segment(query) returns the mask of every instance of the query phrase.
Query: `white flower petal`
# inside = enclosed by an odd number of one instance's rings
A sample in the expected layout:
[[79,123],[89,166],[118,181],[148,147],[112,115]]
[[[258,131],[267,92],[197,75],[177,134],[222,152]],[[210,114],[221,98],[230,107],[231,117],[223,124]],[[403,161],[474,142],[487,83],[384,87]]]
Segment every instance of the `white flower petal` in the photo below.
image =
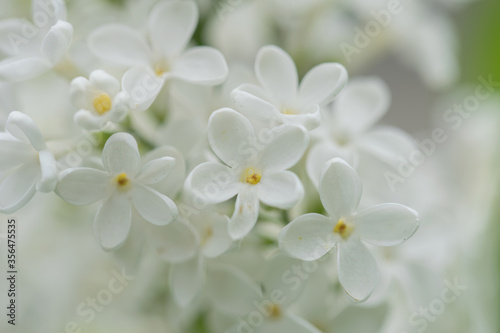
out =
[[154,159],[170,156],[174,158],[174,165],[171,169],[166,177],[159,183],[151,186],[171,198],[174,198],[182,188],[184,184],[186,176],[186,163],[182,154],[176,148],[168,146],[163,146],[153,150],[146,154],[143,158],[144,163],[151,161]]
[[248,276],[241,271],[232,266],[226,265],[218,265],[209,269],[207,273],[207,282],[206,289],[215,307],[224,313],[236,315],[242,315],[250,313],[254,308],[253,302],[259,299],[260,293],[259,286]]
[[210,221],[210,233],[211,233],[210,237],[203,246],[202,252],[206,257],[213,258],[217,257],[223,253],[228,250],[233,241],[229,235],[228,230],[229,218],[226,216],[218,214],[213,214],[209,217]]
[[47,148],[46,146],[41,133],[36,124],[30,117],[18,111],[14,111],[9,114],[5,127],[6,131],[7,131],[18,139],[31,144],[35,150],[39,151]]
[[98,69],[91,72],[89,76],[89,83],[94,87],[98,89],[103,92],[107,93],[111,98],[117,94],[120,90],[120,83],[115,77],[103,70]]
[[270,299],[269,298],[274,290],[281,290],[283,297],[281,297],[282,301],[279,305],[283,308],[281,309],[287,308],[294,303],[304,290],[308,283],[295,284],[289,288],[287,285],[290,280],[286,280],[291,277],[297,266],[303,265],[303,261],[289,257],[281,253],[279,253],[266,262],[265,272],[260,280],[264,294],[264,298]]
[[245,152],[254,146],[255,142],[255,135],[251,123],[244,116],[233,110],[228,108],[224,108],[214,112],[209,119],[208,128],[208,138],[210,146],[217,156],[225,163],[230,166],[242,167],[248,159],[252,156],[251,152]]
[[258,194],[260,201],[267,205],[283,209],[289,209],[298,203],[304,197],[304,189],[302,183],[295,173],[288,171],[280,171],[269,174],[264,173],[258,186]]
[[177,263],[185,261],[196,255],[198,243],[197,245],[196,231],[181,218],[178,218],[168,225],[159,227],[149,223],[146,224],[147,239],[150,245],[159,256],[161,259],[171,263]]
[[91,103],[92,96],[91,96],[90,92],[92,89],[91,85],[88,79],[80,76],[75,78],[71,81],[70,88],[70,97],[72,105],[79,109],[92,110],[93,106]]
[[364,152],[370,154],[385,163],[396,168],[400,164],[399,156],[409,156],[412,151],[418,149],[414,139],[409,134],[398,128],[392,127],[382,127],[370,131],[361,136],[357,142],[357,146]]
[[356,171],[343,160],[339,158],[334,158],[325,164],[320,181],[319,188],[319,192],[322,204],[329,215],[335,221],[343,217],[347,217],[352,215],[358,206],[362,192],[362,186],[361,181]]
[[178,213],[177,207],[171,199],[151,188],[138,184],[134,184],[132,199],[134,205],[140,215],[149,222],[155,225],[162,226],[169,224],[177,217]]
[[71,44],[72,39],[73,35],[73,27],[70,23],[63,21],[59,21],[53,26],[52,26],[42,42],[41,48],[41,52],[49,62],[53,65],[57,64],[63,57],[65,55]]
[[153,46],[165,56],[169,57],[178,55],[184,50],[195,30],[198,20],[198,10],[196,4],[191,1],[164,1],[157,4],[152,11],[149,20],[149,33]]
[[87,205],[102,200],[108,196],[111,188],[110,183],[110,177],[108,173],[96,169],[88,168],[74,168],[64,170],[59,177],[60,179],[56,188],[56,193],[64,200],[74,205]]
[[201,46],[203,47],[194,47],[185,52],[175,63],[170,73],[172,77],[197,84],[210,85],[217,85],[224,82],[228,75],[228,68],[225,59],[221,52],[211,47]]
[[283,122],[286,124],[293,124],[302,126],[310,131],[318,127],[321,123],[321,110],[318,104],[311,106],[302,113],[294,114],[282,114]]
[[102,156],[104,167],[113,175],[125,173],[130,177],[134,177],[139,169],[141,161],[136,140],[133,136],[127,133],[115,133],[107,141],[103,149]]
[[94,222],[94,231],[99,240],[101,247],[105,250],[113,250],[124,243],[129,233],[131,225],[131,205],[128,198],[123,194],[114,194],[109,197],[98,210]]
[[234,212],[229,224],[229,233],[232,239],[241,239],[247,235],[253,228],[257,221],[259,212],[259,202],[256,190],[250,188],[240,191],[236,200]]
[[18,210],[28,203],[34,195],[36,191],[35,187],[36,181],[41,173],[36,163],[29,163],[24,165],[23,165],[5,177],[0,184],[0,211],[6,214],[12,213]]
[[375,260],[364,244],[358,239],[352,237],[345,242],[341,242],[338,246],[338,263],[337,261],[339,280],[346,293],[355,301],[360,302],[366,300],[374,290],[378,279],[378,268]]
[[86,110],[79,110],[73,117],[74,122],[79,126],[89,131],[98,131],[104,128],[106,122],[104,118]]
[[284,51],[278,47],[274,46],[265,46],[258,52],[255,65],[255,69],[258,80],[269,94],[270,92],[276,103],[282,104],[294,98],[298,87],[298,76],[296,67],[292,58]]
[[331,250],[335,244],[335,239],[333,236],[333,231],[334,225],[330,219],[320,214],[311,213],[299,217],[283,228],[279,236],[279,241],[280,249],[285,253],[290,256],[301,260],[310,261],[316,260],[320,258]]
[[149,66],[139,66],[132,68],[125,73],[122,79],[122,85],[123,89],[130,97],[132,108],[136,111],[144,111],[150,107],[164,86],[166,80],[165,76],[157,76]]
[[47,61],[39,57],[33,57],[21,58],[18,57],[14,58],[8,58],[0,62],[0,78],[5,80],[14,82],[18,82],[35,78],[48,71],[51,67]]
[[198,256],[194,256],[194,257],[184,262],[172,265],[170,273],[170,281],[171,291],[174,299],[180,306],[185,307],[189,305],[201,290],[205,277],[204,275],[202,262]]
[[30,145],[23,142],[14,137],[8,133],[0,132],[0,171],[4,171],[12,169],[21,165],[29,161],[30,160],[34,160],[36,156],[35,151]]
[[322,170],[326,162],[327,162],[333,158],[338,157],[344,160],[354,167],[358,164],[358,157],[354,149],[349,146],[342,146],[338,145],[333,141],[324,141],[316,143],[310,150],[307,156],[306,163],[306,171],[313,184],[318,188]]
[[358,78],[350,81],[337,99],[334,105],[334,109],[336,113],[336,119],[337,127],[346,129],[352,135],[358,135],[374,125],[387,111],[389,107],[391,98],[389,89],[383,81],[377,78]]
[[144,37],[136,30],[126,25],[113,23],[102,26],[93,31],[88,37],[88,47],[96,56],[110,63],[128,67],[136,65],[144,65],[149,64],[151,51]]
[[52,192],[55,188],[57,183],[57,179],[58,173],[57,163],[54,156],[50,151],[46,150],[41,150],[39,153],[39,160],[41,168],[41,177],[38,181],[36,187],[37,191],[41,192],[46,193]]
[[262,124],[262,127],[271,129],[281,124],[281,115],[279,111],[275,106],[264,100],[242,89],[245,87],[240,87],[233,90],[231,94],[232,100],[236,110],[252,121]]
[[362,240],[376,245],[385,246],[392,246],[397,245],[407,240],[415,233],[419,226],[419,222],[418,213],[409,207],[394,203],[388,203],[375,206],[362,211],[356,215],[355,220],[360,232],[360,236]]
[[112,102],[112,108],[107,115],[110,122],[119,123],[124,120],[128,113],[131,109],[131,101],[129,95],[124,91],[119,91],[115,96]]
[[299,90],[299,96],[300,104],[304,107],[316,104],[323,106],[331,102],[347,84],[348,76],[347,70],[341,64],[335,63],[323,63],[312,68],[304,77],[301,82]]
[[273,132],[274,135],[271,142],[262,150],[258,164],[263,170],[278,171],[287,169],[295,165],[301,158],[307,148],[309,140],[308,135],[304,128],[293,125],[286,125],[280,127]]
[[239,180],[232,169],[219,163],[211,162],[206,162],[196,166],[186,180],[186,187],[194,193],[198,197],[213,204],[223,202],[228,200],[235,196],[241,188],[243,184]]
[[[237,90],[243,92],[245,92],[258,98],[265,101],[268,101],[272,99],[266,91],[260,86],[256,84],[248,83],[244,83],[237,86],[232,90]],[[247,78],[241,80],[245,80],[243,82],[253,80],[255,79],[252,76],[251,78],[247,77]],[[230,80],[231,79],[231,75],[229,79]]]
[[137,182],[148,185],[158,183],[164,179],[175,165],[175,159],[172,157],[162,157],[150,161],[144,164],[140,169],[137,174],[136,179]]

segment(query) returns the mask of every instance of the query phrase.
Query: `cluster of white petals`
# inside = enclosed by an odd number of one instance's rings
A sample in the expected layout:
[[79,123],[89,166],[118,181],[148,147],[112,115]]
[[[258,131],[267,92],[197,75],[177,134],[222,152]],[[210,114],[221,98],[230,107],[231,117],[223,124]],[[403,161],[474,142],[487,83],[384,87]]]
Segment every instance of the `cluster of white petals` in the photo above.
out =
[[[400,174],[402,159],[419,150],[414,139],[400,128],[384,125],[383,118],[391,107],[391,87],[379,77],[354,75],[365,61],[356,51],[352,68],[339,51],[331,52],[330,44],[358,38],[350,31],[355,21],[361,28],[375,10],[386,7],[381,1],[293,1],[271,0],[209,2],[201,0],[92,1],[32,0],[32,22],[20,18],[0,20],[0,164],[0,213],[25,215],[44,205],[33,233],[40,228],[56,235],[66,232],[68,249],[53,250],[59,259],[76,252],[81,258],[57,273],[74,282],[108,264],[120,264],[134,272],[134,291],[115,303],[134,303],[117,309],[127,332],[138,332],[133,326],[141,322],[141,331],[170,332],[292,332],[296,333],[357,332],[394,333],[405,329],[408,317],[397,312],[419,303],[419,278],[427,270],[445,277],[447,256],[434,256],[427,244],[452,244],[439,238],[443,234],[436,207],[444,202],[436,184],[417,174],[405,178],[397,192],[389,190],[387,174]],[[451,84],[457,73],[448,21],[432,11],[435,5],[413,2],[381,34],[389,50],[406,59],[433,90]],[[436,33],[425,25],[429,13],[429,25],[444,27]],[[427,162],[422,167],[438,173],[436,165]],[[57,307],[62,314],[70,304],[61,302]],[[156,326],[148,320],[160,316],[162,324]],[[50,322],[38,332],[54,330]],[[29,105],[40,103],[35,113]],[[100,289],[89,281],[89,290]],[[64,283],[60,292],[70,294]],[[85,228],[91,222],[93,233]]]

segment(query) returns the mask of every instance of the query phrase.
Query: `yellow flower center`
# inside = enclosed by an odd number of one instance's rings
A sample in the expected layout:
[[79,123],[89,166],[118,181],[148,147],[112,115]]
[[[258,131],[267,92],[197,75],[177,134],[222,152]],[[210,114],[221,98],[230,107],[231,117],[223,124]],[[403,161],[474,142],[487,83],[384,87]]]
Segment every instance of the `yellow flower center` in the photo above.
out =
[[201,242],[201,246],[203,246],[207,244],[207,243],[212,237],[214,233],[213,227],[209,226],[208,227],[204,229],[201,239],[200,244]]
[[245,182],[249,184],[254,185],[258,184],[260,181],[262,176],[261,173],[256,170],[252,167],[248,167],[243,173],[241,179],[242,182]]
[[339,220],[334,228],[333,232],[340,235],[344,240],[349,238],[349,237],[352,233],[354,231],[354,227],[351,223],[346,223],[344,219],[339,219]]
[[110,98],[107,94],[102,94],[93,99],[93,105],[95,109],[98,113],[102,115],[110,110],[112,106],[112,102]]
[[280,306],[274,303],[269,307],[269,309],[268,314],[269,312],[269,317],[273,319],[277,319],[281,318],[282,314],[282,311]]
[[155,73],[157,76],[161,76],[166,73],[170,70],[169,66],[166,61],[160,61],[156,63],[154,67]]
[[296,115],[298,113],[295,109],[289,108],[284,108],[282,112],[283,114],[288,115]]
[[119,189],[123,190],[127,190],[130,186],[130,180],[127,174],[125,173],[119,173],[114,179],[114,181],[117,185]]

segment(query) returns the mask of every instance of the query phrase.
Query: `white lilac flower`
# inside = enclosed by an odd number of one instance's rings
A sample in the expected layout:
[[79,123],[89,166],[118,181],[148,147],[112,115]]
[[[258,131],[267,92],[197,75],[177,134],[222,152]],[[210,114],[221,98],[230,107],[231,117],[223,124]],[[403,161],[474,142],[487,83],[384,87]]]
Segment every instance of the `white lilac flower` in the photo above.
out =
[[384,115],[389,108],[391,99],[389,88],[379,78],[358,78],[351,80],[332,105],[332,109],[326,109],[323,115],[323,123],[317,131],[320,138],[307,155],[306,168],[308,175],[314,184],[318,185],[321,172],[325,162],[335,157],[340,157],[356,168],[361,154],[368,154],[391,166],[395,166],[399,162],[398,156],[407,156],[414,148],[414,143],[409,135],[397,128],[389,127],[372,128]]
[[174,159],[170,157],[164,157],[156,159],[142,165],[136,140],[129,134],[125,133],[116,133],[108,139],[103,149],[102,158],[105,171],[91,168],[71,168],[63,171],[60,175],[60,180],[55,192],[67,202],[76,205],[86,205],[100,201],[103,202],[96,214],[94,222],[94,230],[104,250],[110,250],[120,246],[127,238],[131,225],[133,207],[146,220],[154,225],[163,226],[173,221],[177,216],[177,207],[171,199],[155,190],[150,186],[163,180],[167,175],[174,164]]
[[192,1],[169,0],[158,3],[153,9],[149,17],[148,26],[148,39],[141,33],[126,25],[113,23],[101,27],[95,30],[88,38],[89,47],[93,53],[104,61],[129,68],[122,80],[123,89],[129,94],[137,110],[145,110],[153,103],[167,79],[174,78],[202,85],[214,85],[222,83],[226,79],[228,72],[227,65],[223,56],[219,51],[211,47],[203,46],[186,49],[198,22],[198,10],[196,4]]
[[299,85],[298,74],[293,59],[283,50],[275,46],[265,46],[259,52],[256,59],[255,70],[260,86],[249,84],[244,84],[233,91],[232,97],[237,110],[253,121],[268,127],[284,123],[299,124],[310,130],[320,125],[320,107],[325,105],[332,101],[342,89],[347,82],[348,76],[346,69],[339,63],[323,63],[310,70],[304,77]]
[[[217,213],[208,211],[192,217],[188,221],[184,221],[186,226],[189,226],[192,234],[196,240],[195,254],[187,260],[182,261],[169,259],[164,256],[162,257],[168,261],[173,262],[170,272],[170,282],[172,295],[178,304],[184,307],[188,305],[202,292],[208,267],[208,261],[221,255],[229,249],[233,241],[229,235],[228,230],[229,218]],[[185,245],[177,243],[181,247],[185,247]],[[164,243],[163,246],[169,246]],[[161,246],[160,242],[156,243]]]
[[5,127],[5,132],[0,132],[0,170],[4,175],[0,183],[0,211],[4,213],[11,213],[16,211],[28,203],[37,191],[43,192],[47,193],[53,191],[57,182],[57,165],[54,155],[48,150],[41,133],[34,121],[26,115],[17,111],[9,113]]
[[96,70],[90,73],[89,78],[79,77],[73,79],[71,83],[70,94],[72,104],[79,109],[74,118],[75,122],[80,126],[90,131],[96,131],[101,130],[109,123],[118,123],[124,119],[129,109],[129,100],[128,96],[125,92],[121,91],[120,82],[110,74],[102,70]]
[[33,23],[23,19],[12,18],[0,21],[0,52],[8,56],[0,61],[0,79],[12,81],[21,81],[38,77],[60,63],[70,46],[73,34],[73,26],[66,21],[66,9],[63,1],[51,0],[35,0],[32,7]]
[[222,162],[206,162],[199,165],[193,170],[186,181],[186,187],[194,192],[196,196],[208,203],[214,204],[226,201],[237,195],[234,213],[229,224],[229,234],[235,239],[241,239],[251,230],[257,221],[259,210],[259,202],[282,209],[290,209],[303,198],[304,190],[299,178],[292,172],[285,170],[296,164],[302,156],[308,144],[308,134],[302,127],[291,125],[281,126],[279,130],[256,133],[248,119],[239,113],[231,109],[225,108],[214,112],[209,120],[208,129],[209,145]]
[[286,254],[299,259],[309,261],[319,259],[333,248],[337,246],[337,261],[339,280],[347,294],[357,301],[365,301],[375,288],[378,277],[377,265],[373,257],[363,242],[381,246],[393,246],[404,242],[415,233],[419,225],[418,214],[413,210],[403,205],[392,203],[380,204],[364,210],[358,213],[357,208],[361,197],[362,189],[361,182],[355,170],[344,161],[337,157],[327,162],[323,170],[319,187],[320,199],[329,217],[318,214],[306,214],[294,220],[281,231],[279,239],[280,247]]
[[[237,299],[232,300],[228,298],[227,303],[234,305],[232,310],[228,305],[223,307],[219,306],[218,308],[233,317],[230,328],[223,331],[230,333],[245,332],[252,331],[257,333],[278,332],[319,333],[321,332],[312,324],[293,311],[295,303],[308,283],[307,279],[302,276],[296,275],[297,270],[302,268],[301,261],[278,254],[263,263],[259,270],[261,274],[257,279],[261,287],[261,292],[257,295],[253,295],[253,299],[247,302],[246,307],[239,306],[239,311],[235,311],[238,301]],[[254,320],[254,316],[256,311],[261,319],[258,321]],[[221,292],[222,286],[220,286],[217,291]]]

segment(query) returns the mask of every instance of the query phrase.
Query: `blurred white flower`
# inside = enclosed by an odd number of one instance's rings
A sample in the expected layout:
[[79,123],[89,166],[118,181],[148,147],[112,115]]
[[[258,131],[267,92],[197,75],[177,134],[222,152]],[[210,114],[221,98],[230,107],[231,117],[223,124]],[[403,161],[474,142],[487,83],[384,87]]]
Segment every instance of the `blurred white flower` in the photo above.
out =
[[303,154],[308,144],[308,137],[306,131],[301,127],[290,125],[284,126],[277,131],[267,133],[266,142],[258,142],[261,133],[256,134],[249,121],[236,111],[229,109],[222,109],[213,113],[208,123],[208,137],[211,148],[223,163],[211,162],[202,163],[193,170],[186,181],[186,187],[201,198],[212,204],[226,201],[237,195],[235,209],[229,225],[229,234],[235,239],[241,239],[251,230],[257,221],[260,201],[270,206],[285,209],[290,208],[303,198],[304,191],[301,181],[293,172],[285,170],[296,164]]
[[0,21],[0,51],[8,56],[0,62],[0,79],[12,81],[21,81],[34,78],[43,74],[59,64],[64,57],[71,44],[73,33],[73,26],[66,21],[66,9],[63,1],[53,0],[34,0],[32,8],[33,23],[23,19],[12,18]]
[[308,175],[314,184],[318,186],[322,168],[327,161],[335,157],[340,157],[353,166],[357,168],[360,154],[369,154],[390,166],[396,166],[400,155],[405,156],[415,148],[411,137],[399,129],[391,127],[372,128],[385,114],[389,108],[391,99],[389,90],[385,83],[377,78],[357,78],[352,80],[341,93],[331,108],[327,108],[323,114],[323,124],[315,133],[320,139],[312,148],[307,157],[306,167]]
[[16,211],[28,203],[34,195],[36,191],[45,192],[45,193],[53,191],[57,182],[57,165],[54,155],[49,151],[37,126],[31,118],[21,112],[15,111],[9,114],[5,128],[5,132],[0,132],[0,171],[5,172],[4,176],[0,183],[0,211],[6,213],[11,213]]
[[362,241],[381,246],[393,246],[404,242],[415,233],[419,225],[418,214],[413,210],[403,205],[390,203],[377,205],[357,213],[356,210],[360,201],[362,189],[360,180],[355,170],[350,167],[345,161],[335,158],[328,162],[323,169],[319,190],[321,201],[329,217],[317,214],[306,214],[294,220],[281,231],[279,239],[280,247],[284,252],[291,256],[302,260],[311,261],[320,258],[336,246],[338,253],[338,268],[339,280],[347,294],[356,301],[363,301],[367,299],[374,289],[377,282],[378,272],[376,262]]
[[67,202],[76,205],[87,205],[99,201],[103,201],[95,217],[94,224],[94,230],[99,239],[101,246],[106,250],[111,250],[123,244],[129,233],[132,217],[132,206],[146,220],[152,224],[161,226],[166,225],[173,221],[177,215],[177,207],[171,199],[150,187],[150,185],[157,183],[164,179],[174,164],[174,159],[170,157],[159,158],[142,165],[136,141],[129,133],[117,133],[110,137],[103,148],[102,159],[105,171],[89,168],[72,168],[64,170],[60,175],[60,180],[55,192]]
[[[185,225],[190,227],[191,232],[196,240],[195,254],[187,260],[182,261],[176,260],[177,261],[168,260],[174,263],[171,267],[169,280],[170,278],[171,291],[176,302],[183,307],[188,306],[203,290],[203,286],[207,272],[208,266],[207,260],[218,257],[229,249],[233,241],[229,235],[228,231],[229,217],[212,212],[204,212],[203,214],[190,218],[189,223],[186,220]],[[183,243],[181,246],[186,247]]]

